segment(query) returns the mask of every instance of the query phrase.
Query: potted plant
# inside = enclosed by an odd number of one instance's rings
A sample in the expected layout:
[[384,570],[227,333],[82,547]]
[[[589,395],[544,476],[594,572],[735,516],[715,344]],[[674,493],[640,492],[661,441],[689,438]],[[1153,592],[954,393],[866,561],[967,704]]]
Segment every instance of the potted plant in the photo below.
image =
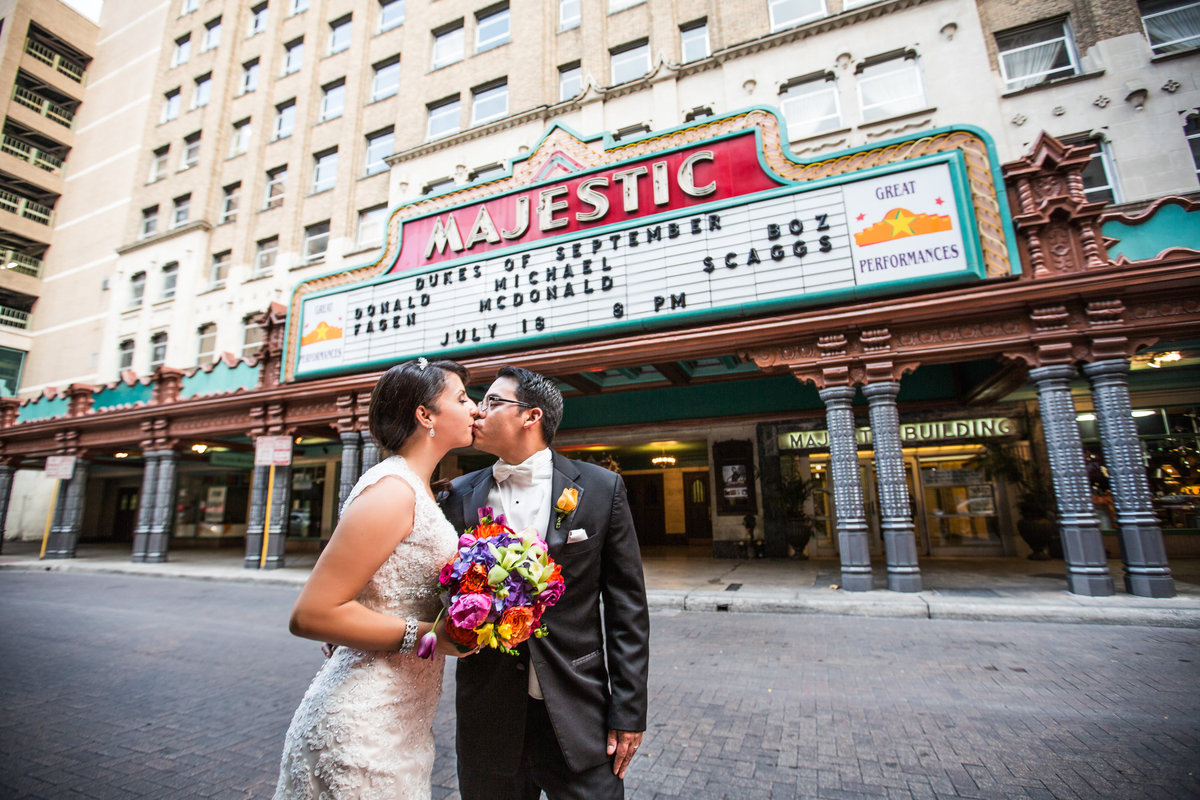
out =
[[786,539],[793,552],[793,558],[806,559],[804,551],[812,537],[814,528],[814,521],[807,511],[808,502],[812,495],[813,489],[812,481],[797,477],[782,481],[780,498],[782,510],[787,532]]
[[1020,493],[1017,503],[1019,518],[1017,525],[1018,532],[1032,551],[1028,557],[1033,560],[1045,560],[1055,557],[1056,551],[1061,557],[1061,545],[1058,534],[1058,527],[1054,512],[1055,502],[1053,491],[1037,459],[1025,459],[1018,453],[997,443],[986,443],[986,453],[978,459],[979,465],[994,478],[1003,480],[1016,487]]

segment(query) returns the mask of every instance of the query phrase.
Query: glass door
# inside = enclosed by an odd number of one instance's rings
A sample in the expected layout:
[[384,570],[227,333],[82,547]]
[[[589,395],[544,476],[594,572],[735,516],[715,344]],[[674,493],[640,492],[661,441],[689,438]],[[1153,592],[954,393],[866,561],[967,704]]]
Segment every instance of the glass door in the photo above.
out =
[[974,452],[954,455],[928,456],[920,458],[921,517],[930,555],[1001,555],[1004,547],[999,532],[996,487],[982,468],[978,467]]

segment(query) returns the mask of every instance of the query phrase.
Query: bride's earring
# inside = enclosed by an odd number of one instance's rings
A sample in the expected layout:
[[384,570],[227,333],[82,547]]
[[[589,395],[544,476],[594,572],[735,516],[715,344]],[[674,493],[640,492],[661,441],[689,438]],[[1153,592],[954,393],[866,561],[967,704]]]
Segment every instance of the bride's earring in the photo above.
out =
[[432,439],[435,435],[434,427],[431,425],[429,428],[429,435]]

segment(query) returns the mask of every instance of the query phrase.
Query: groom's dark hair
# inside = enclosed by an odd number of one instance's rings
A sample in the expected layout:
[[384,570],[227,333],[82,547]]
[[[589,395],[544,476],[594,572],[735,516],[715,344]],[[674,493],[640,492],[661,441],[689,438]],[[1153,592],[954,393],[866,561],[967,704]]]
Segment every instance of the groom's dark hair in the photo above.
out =
[[554,381],[541,374],[520,367],[504,366],[497,373],[497,378],[510,378],[516,382],[516,400],[538,408],[542,410],[541,426],[546,446],[552,442],[563,415],[563,396]]

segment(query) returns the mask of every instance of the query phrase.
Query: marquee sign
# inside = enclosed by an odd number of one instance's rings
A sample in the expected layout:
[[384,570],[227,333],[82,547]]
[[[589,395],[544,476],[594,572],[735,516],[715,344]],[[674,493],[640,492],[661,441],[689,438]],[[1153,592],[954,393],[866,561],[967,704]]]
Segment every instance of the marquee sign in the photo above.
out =
[[765,163],[761,129],[755,126],[634,158],[541,180],[476,202],[450,206],[402,221],[398,252],[368,280],[325,288],[299,286],[290,317],[286,371],[299,378],[384,366],[415,356],[455,357],[502,349],[520,349],[572,338],[590,338],[744,316],[836,300],[974,280],[986,277],[962,152],[951,150],[817,180],[793,181]]
[[[1019,435],[1021,430],[1018,419],[1003,417],[991,417],[954,420],[943,420],[923,422],[903,423],[899,426],[901,444],[906,446],[957,439],[968,439],[1001,438]],[[808,450],[825,451],[829,449],[828,431],[823,429],[813,430],[788,431],[778,435],[777,442],[780,450]],[[855,429],[857,445],[870,447],[873,441],[872,430],[868,425]]]

